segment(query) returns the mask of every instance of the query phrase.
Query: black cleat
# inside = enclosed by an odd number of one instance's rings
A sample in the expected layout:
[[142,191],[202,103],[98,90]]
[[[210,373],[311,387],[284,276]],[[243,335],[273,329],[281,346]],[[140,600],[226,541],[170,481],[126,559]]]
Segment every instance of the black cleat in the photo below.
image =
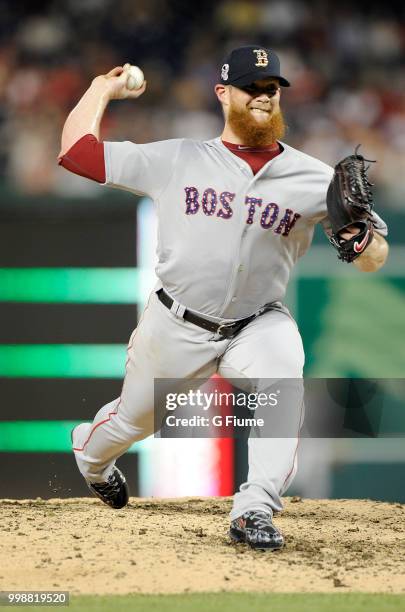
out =
[[91,491],[106,504],[115,509],[120,509],[126,506],[129,500],[129,489],[124,476],[120,470],[115,465],[107,482],[101,483],[94,483],[86,482]]
[[262,550],[276,550],[282,548],[284,544],[284,540],[282,535],[272,522],[272,515],[263,511],[249,511],[231,522],[229,534],[232,540],[236,542],[245,542],[255,549]]

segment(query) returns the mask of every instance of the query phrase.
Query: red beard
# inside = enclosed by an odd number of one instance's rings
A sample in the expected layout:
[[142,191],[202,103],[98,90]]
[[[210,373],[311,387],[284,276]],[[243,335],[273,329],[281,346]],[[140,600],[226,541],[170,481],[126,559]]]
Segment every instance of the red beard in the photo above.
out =
[[244,145],[253,147],[258,146],[264,146],[269,145],[284,138],[286,127],[281,110],[276,114],[271,116],[265,121],[258,123],[250,113],[249,109],[243,110],[237,109],[231,105],[229,110],[228,123],[235,134],[241,140]]

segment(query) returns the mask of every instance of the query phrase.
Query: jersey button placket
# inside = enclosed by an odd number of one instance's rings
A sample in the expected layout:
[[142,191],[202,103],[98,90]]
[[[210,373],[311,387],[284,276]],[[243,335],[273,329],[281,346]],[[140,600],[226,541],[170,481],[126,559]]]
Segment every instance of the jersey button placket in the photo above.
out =
[[[244,266],[240,262],[236,269],[236,274],[234,278],[233,284],[234,284],[233,290],[236,294],[238,291],[239,283],[239,279],[238,275],[244,270]],[[248,231],[248,227],[245,223],[245,225],[241,233],[240,243],[239,247],[239,251],[240,253],[241,245],[242,241],[245,239]],[[235,294],[230,300],[230,304],[235,304],[238,300],[237,296]]]
[[[240,204],[236,209],[239,215],[239,221],[243,224],[243,228],[239,235],[239,243],[235,257],[235,262],[228,287],[227,296],[225,302],[224,307],[222,312],[226,311],[230,304],[236,302],[231,296],[238,292],[239,278],[238,280],[239,266],[236,262],[237,262],[239,258],[241,249],[241,244],[247,233],[248,228],[245,219],[245,209],[244,205],[247,192],[246,188],[241,189],[239,198]],[[246,174],[246,169],[244,168],[242,173]],[[248,184],[249,186],[251,183],[251,179]]]

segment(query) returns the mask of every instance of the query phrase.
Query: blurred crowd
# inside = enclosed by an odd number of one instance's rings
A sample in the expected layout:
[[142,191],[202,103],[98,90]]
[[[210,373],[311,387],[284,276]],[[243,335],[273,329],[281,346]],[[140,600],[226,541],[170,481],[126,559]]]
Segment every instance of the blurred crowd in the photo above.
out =
[[281,58],[282,70],[293,86],[282,91],[282,106],[289,127],[285,142],[333,165],[361,142],[363,155],[378,160],[371,171],[387,207],[405,208],[405,184],[402,178],[405,166],[405,77],[404,62],[405,36],[404,5],[400,3],[367,1],[275,0],[206,0],[198,4],[185,0],[73,0],[21,3],[3,0],[0,5],[0,169],[3,184],[24,193],[92,196],[98,190],[90,182],[65,172],[56,163],[62,126],[65,118],[95,76],[127,62],[141,66],[148,82],[147,92],[138,100],[111,103],[103,125],[103,139],[143,142],[178,137],[206,139],[220,135],[222,124],[221,112],[213,91],[224,56],[234,46],[255,43],[275,49]]

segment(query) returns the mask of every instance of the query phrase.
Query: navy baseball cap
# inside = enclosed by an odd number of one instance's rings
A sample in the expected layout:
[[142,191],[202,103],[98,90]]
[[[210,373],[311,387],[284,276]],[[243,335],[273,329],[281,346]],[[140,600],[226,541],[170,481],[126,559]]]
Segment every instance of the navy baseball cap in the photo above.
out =
[[277,78],[281,86],[290,87],[290,82],[280,75],[280,60],[274,51],[257,45],[250,45],[237,48],[231,51],[225,59],[221,69],[221,75],[220,82],[225,85],[244,86],[250,85],[256,80],[272,77]]

